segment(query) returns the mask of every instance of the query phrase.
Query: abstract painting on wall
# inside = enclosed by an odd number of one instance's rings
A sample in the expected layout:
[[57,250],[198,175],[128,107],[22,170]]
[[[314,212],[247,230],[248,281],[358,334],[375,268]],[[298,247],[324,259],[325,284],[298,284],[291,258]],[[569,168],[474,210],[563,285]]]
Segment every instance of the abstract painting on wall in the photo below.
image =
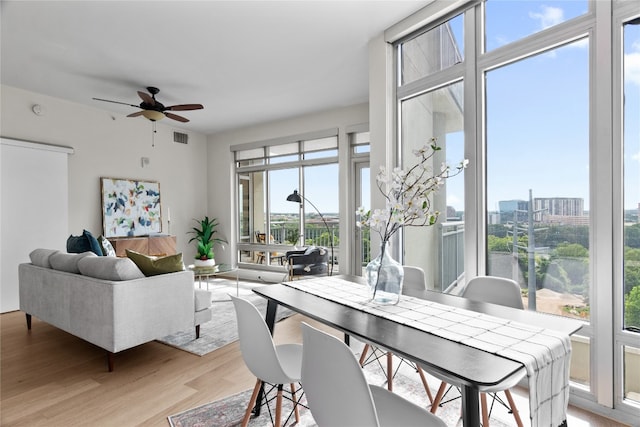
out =
[[105,237],[121,237],[144,236],[162,231],[160,196],[160,187],[159,182],[128,179],[105,178],[101,177],[101,184],[103,227],[103,233]]

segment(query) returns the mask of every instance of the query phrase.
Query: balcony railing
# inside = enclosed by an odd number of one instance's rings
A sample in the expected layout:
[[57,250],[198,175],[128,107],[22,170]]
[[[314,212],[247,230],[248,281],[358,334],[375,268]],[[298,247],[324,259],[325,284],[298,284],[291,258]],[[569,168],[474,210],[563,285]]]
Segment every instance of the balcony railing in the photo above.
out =
[[[273,260],[295,246],[299,247],[312,245],[330,247],[331,238],[334,243],[334,266],[338,265],[339,251],[339,221],[331,219],[327,221],[329,232],[322,222],[307,222],[302,242],[297,221],[284,221],[272,222],[270,232],[272,238],[270,243],[264,244],[253,242],[249,245],[254,252],[248,252],[242,258],[243,262],[266,263],[264,256],[257,257],[251,254],[256,251],[256,244],[260,245],[260,253],[263,254],[263,248],[270,253],[269,259]],[[446,292],[449,288],[458,283],[464,276],[464,221],[459,221],[443,223],[440,227],[440,274],[435,279],[440,291]],[[370,244],[365,234],[362,239],[363,251],[362,267],[364,268],[369,261],[371,256],[368,252]]]
[[455,221],[453,222],[446,222],[441,224],[440,244],[441,248],[439,252],[440,256],[440,278],[439,283],[441,292],[447,292],[451,287],[456,285],[464,276],[464,221]]

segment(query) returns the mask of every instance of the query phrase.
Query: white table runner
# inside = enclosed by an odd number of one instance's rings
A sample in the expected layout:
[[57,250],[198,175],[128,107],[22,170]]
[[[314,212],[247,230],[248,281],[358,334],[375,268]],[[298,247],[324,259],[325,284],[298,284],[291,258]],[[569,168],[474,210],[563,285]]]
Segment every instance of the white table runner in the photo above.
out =
[[571,342],[566,334],[463,309],[403,295],[397,305],[379,305],[370,302],[370,295],[366,286],[335,277],[324,277],[283,283],[284,285],[375,315],[457,342],[522,363],[526,367],[529,384],[529,401],[531,423],[532,427],[545,426],[555,427],[564,424],[569,398],[569,369],[571,350]]

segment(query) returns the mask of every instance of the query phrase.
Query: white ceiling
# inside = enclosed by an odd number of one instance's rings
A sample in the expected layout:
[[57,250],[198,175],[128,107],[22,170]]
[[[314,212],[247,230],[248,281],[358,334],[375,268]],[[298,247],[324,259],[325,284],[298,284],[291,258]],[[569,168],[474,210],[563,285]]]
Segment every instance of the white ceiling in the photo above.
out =
[[[255,124],[368,101],[368,42],[390,26],[426,5],[430,1],[327,1],[19,1],[2,1],[0,5],[1,21],[1,83],[125,115],[138,111],[133,107],[91,100],[96,97],[138,105],[141,101],[136,92],[150,86],[161,88],[156,98],[165,105],[202,103],[205,110],[177,112],[191,121],[184,124],[174,123],[182,128],[208,134]],[[129,120],[146,120],[140,117]]]

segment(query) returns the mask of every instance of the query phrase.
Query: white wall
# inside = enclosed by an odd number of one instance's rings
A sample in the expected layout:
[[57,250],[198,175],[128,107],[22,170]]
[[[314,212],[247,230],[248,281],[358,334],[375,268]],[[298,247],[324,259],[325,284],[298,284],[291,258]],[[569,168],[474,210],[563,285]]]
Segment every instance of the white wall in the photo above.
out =
[[[235,201],[235,180],[233,159],[230,147],[237,144],[264,140],[338,127],[339,131],[339,144],[348,144],[345,132],[347,126],[369,122],[368,104],[360,104],[355,106],[339,108],[332,110],[285,120],[261,124],[237,130],[208,136],[209,148],[208,158],[209,172],[209,204],[208,211],[211,216],[218,218],[221,225],[219,229],[220,233],[230,241],[236,232],[236,220],[233,216]],[[235,262],[236,254],[236,247],[228,247],[225,251],[216,251],[216,260],[228,263]],[[340,157],[340,188],[347,188],[346,176],[342,173],[348,169],[348,164],[343,164],[347,160]],[[345,198],[340,197],[340,210],[341,216],[346,214]],[[341,221],[340,235],[345,236],[347,231],[344,227],[345,221]],[[250,278],[257,278],[258,273],[251,274],[244,272],[243,277]],[[346,254],[341,254],[340,265],[346,263]],[[278,275],[277,280],[282,280],[282,275]]]
[[[204,135],[190,131],[187,124],[183,125],[168,119],[158,122],[154,148],[152,145],[152,123],[142,117],[132,118],[19,89],[0,85],[0,95],[2,118],[0,125],[0,136],[10,138],[68,146],[75,150],[68,160],[69,218],[64,231],[65,235],[82,233],[83,228],[89,230],[96,236],[102,234],[102,221],[99,177],[133,178],[160,181],[163,222],[163,232],[167,233],[166,208],[171,208],[171,234],[177,235],[177,251],[184,252],[185,260],[191,260],[195,254],[194,244],[186,244],[190,237],[186,233],[194,225],[193,219],[205,216],[207,208],[207,141]],[[173,143],[173,130],[189,134],[189,145]],[[32,112],[33,104],[41,104],[45,114],[38,116]],[[150,164],[142,168],[141,157],[149,157]]]

